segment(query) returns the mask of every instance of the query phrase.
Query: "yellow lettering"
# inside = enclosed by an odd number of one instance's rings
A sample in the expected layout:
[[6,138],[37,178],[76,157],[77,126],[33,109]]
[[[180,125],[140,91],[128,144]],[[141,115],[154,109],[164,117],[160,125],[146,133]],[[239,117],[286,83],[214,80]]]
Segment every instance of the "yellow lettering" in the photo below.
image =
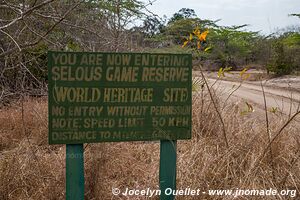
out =
[[68,87],[54,87],[54,92],[53,96],[55,101],[58,102],[66,102],[64,101],[73,102],[87,102],[85,103],[93,102],[97,102],[100,98],[100,93],[101,95],[100,89],[96,88],[92,88]]
[[188,100],[188,92],[187,88],[166,88],[164,91],[164,96],[163,101],[166,102],[184,102]]
[[59,80],[60,78],[59,67],[53,67],[52,70],[52,80]]
[[108,67],[106,73],[106,80],[109,81],[126,82],[137,82],[138,70],[140,69],[137,67]]
[[142,73],[142,81],[147,82],[145,81],[158,82],[162,82],[162,81],[166,82],[168,81],[177,82],[181,81],[182,82],[188,82],[189,68],[185,67],[144,67]]
[[103,100],[105,102],[133,102],[131,103],[140,102],[152,102],[153,96],[153,88],[106,88],[104,89]]

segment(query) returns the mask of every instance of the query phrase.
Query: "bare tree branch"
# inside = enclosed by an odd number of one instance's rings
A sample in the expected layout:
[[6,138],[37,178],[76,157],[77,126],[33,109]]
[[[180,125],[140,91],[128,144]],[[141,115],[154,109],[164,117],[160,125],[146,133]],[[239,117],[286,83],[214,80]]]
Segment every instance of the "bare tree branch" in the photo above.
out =
[[19,50],[20,52],[21,50],[20,46],[12,36],[6,32],[2,30],[0,30],[0,31],[9,37],[16,45]]
[[12,25],[16,23],[17,21],[21,20],[28,15],[33,11],[42,7],[45,5],[46,5],[54,1],[55,0],[47,0],[37,5],[32,7],[24,12],[23,13],[20,9],[20,16],[16,18],[9,23],[1,27],[0,26],[0,30],[7,28]]
[[[36,40],[23,45],[18,46],[20,47],[22,51],[26,49],[36,45],[46,37],[53,29],[65,19],[68,14],[72,11],[79,5],[84,1],[80,1],[71,8],[54,24],[42,35],[37,39]],[[0,54],[0,57],[3,57],[12,53],[17,49],[15,48],[13,48]],[[52,1],[54,0],[50,0]]]

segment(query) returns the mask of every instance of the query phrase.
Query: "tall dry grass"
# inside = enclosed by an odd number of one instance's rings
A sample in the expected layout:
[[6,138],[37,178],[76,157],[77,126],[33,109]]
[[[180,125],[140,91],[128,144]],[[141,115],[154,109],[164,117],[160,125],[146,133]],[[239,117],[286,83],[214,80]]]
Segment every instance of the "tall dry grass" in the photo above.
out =
[[[266,135],[266,125],[263,117],[256,113],[241,114],[243,104],[228,101],[224,109],[222,109],[222,97],[212,93],[214,99],[224,121],[228,143],[227,147],[222,134],[222,125],[206,90],[199,89],[194,95],[193,104],[193,140],[178,141],[178,164],[177,189],[189,187],[206,191],[210,189],[270,189],[295,189],[299,191],[300,181],[299,155],[300,157],[299,117],[289,123],[272,143],[272,157],[268,152],[269,139]],[[0,110],[0,200],[30,199],[47,200],[65,199],[65,145],[56,145],[48,146],[47,141],[47,101],[43,99],[25,99],[23,103],[18,102]],[[86,199],[104,200],[115,199],[149,199],[145,197],[134,197],[114,196],[110,193],[112,187],[124,188],[158,189],[159,149],[159,142],[124,142],[122,143],[102,143],[85,145],[85,193]],[[270,132],[273,138],[287,120],[287,116],[270,113]],[[203,195],[194,197],[190,196],[178,197],[176,199],[233,199],[232,197]],[[244,196],[235,199],[280,199],[279,197],[270,196],[258,197]],[[293,199],[288,197],[281,197],[282,199]],[[157,196],[151,199],[160,199]]]

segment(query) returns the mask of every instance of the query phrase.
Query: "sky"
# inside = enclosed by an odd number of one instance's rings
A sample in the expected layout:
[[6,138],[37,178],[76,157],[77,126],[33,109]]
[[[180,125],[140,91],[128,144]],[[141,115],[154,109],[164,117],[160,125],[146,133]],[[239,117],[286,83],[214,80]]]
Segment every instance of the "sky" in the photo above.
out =
[[[262,34],[268,34],[274,32],[278,29],[284,28],[288,26],[296,25],[300,26],[300,19],[296,17],[287,16],[292,13],[300,13],[300,0],[205,0],[154,0],[150,0],[156,2],[146,7],[152,12],[160,16],[166,15],[169,18],[182,8],[189,8],[194,9],[198,17],[205,19],[215,20],[220,19],[222,20],[216,24],[221,25],[226,25],[226,26],[247,24],[251,25],[246,30],[257,31],[261,31]],[[149,0],[143,0],[147,3]]]

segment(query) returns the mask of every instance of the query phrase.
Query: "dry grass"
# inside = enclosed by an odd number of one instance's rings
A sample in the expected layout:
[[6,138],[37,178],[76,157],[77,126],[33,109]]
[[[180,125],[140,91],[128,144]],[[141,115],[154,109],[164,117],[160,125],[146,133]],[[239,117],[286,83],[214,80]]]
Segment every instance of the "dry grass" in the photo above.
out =
[[[178,141],[178,165],[177,188],[198,188],[202,190],[215,189],[267,189],[271,188],[284,189],[300,189],[300,164],[299,160],[300,152],[299,122],[292,121],[272,144],[272,160],[268,153],[262,156],[268,145],[268,140],[266,136],[265,122],[253,113],[241,115],[241,109],[238,104],[228,104],[222,112],[229,144],[227,149],[222,132],[222,128],[212,104],[207,96],[200,93],[194,96],[193,107],[193,139],[189,141]],[[47,146],[47,101],[42,99],[26,99],[23,106],[20,102],[0,110],[0,178],[0,200],[29,199],[37,200],[49,199],[64,199],[65,189],[65,149],[64,145]],[[115,199],[127,199],[123,197],[113,197],[111,193],[111,187],[127,188],[145,188],[158,189],[159,147],[159,142],[126,142],[122,143],[112,143],[90,144],[85,146],[85,161],[86,199],[104,200]],[[287,120],[285,116],[272,115],[270,122],[270,128],[273,136]],[[195,197],[179,197],[176,199],[233,199],[225,196],[222,197],[204,195]],[[277,199],[277,197],[250,197],[244,196],[235,199]],[[131,197],[130,199],[148,199],[145,197]],[[220,104],[221,100],[215,95],[216,101]],[[24,113],[24,121],[21,114]],[[281,199],[289,199],[287,196]]]

